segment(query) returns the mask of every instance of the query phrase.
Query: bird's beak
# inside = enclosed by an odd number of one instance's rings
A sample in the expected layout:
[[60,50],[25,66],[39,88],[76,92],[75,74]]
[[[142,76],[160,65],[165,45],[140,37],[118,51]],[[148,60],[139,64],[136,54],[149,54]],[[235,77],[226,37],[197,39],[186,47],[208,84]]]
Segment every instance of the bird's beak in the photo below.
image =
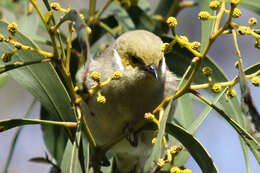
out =
[[158,69],[156,65],[155,64],[151,64],[149,65],[144,67],[144,70],[150,73],[158,80]]

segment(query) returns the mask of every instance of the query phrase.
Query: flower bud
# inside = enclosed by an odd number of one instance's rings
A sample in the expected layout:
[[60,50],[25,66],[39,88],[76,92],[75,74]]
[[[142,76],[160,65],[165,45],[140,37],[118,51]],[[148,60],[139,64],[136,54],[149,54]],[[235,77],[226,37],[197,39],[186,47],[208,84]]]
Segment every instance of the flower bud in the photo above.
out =
[[166,53],[170,51],[171,47],[170,49],[170,44],[168,43],[163,43],[161,46],[161,48],[162,52]]
[[92,72],[90,76],[94,81],[99,82],[100,82],[101,76],[99,72]]
[[214,93],[218,93],[222,90],[222,86],[220,84],[216,83],[212,85],[211,89]]
[[209,7],[213,10],[217,10],[220,6],[221,5],[219,1],[211,1],[209,5]]
[[201,11],[200,13],[199,11],[198,18],[201,20],[208,20],[210,16],[210,14],[206,11]]
[[15,34],[15,33],[18,29],[18,25],[14,22],[13,22],[9,24],[8,27],[8,31],[12,33],[10,34]]
[[252,27],[256,25],[257,23],[257,19],[253,17],[249,19],[248,22],[249,26]]
[[257,87],[259,87],[260,85],[260,78],[258,77],[253,77],[251,80],[252,84]]
[[175,28],[176,27],[178,23],[176,18],[174,17],[169,17],[166,22],[170,28]]
[[198,50],[199,49],[201,45],[200,46],[200,42],[195,41],[191,43],[191,48],[195,50]]
[[244,35],[249,33],[250,32],[250,28],[245,26],[239,26],[238,30],[237,30],[240,35]]
[[97,98],[97,102],[101,104],[105,104],[106,102],[106,98],[103,96],[98,96]]
[[122,77],[122,73],[119,71],[115,71],[117,72],[114,72],[112,76],[112,80],[118,80]]
[[239,10],[241,9],[235,8],[232,14],[233,19],[234,18],[237,18],[241,16],[242,12]]
[[203,75],[207,77],[211,76],[213,71],[212,70],[210,67],[206,66],[207,67],[203,67],[202,70]]

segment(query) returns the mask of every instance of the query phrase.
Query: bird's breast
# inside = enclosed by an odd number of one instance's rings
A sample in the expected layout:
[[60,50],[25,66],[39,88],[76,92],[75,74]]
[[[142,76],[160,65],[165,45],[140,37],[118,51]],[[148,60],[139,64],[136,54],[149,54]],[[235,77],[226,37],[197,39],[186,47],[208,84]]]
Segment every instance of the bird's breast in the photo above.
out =
[[96,139],[98,144],[102,145],[110,141],[123,133],[123,129],[125,128],[127,124],[134,124],[139,121],[143,119],[146,112],[150,112],[162,101],[163,97],[163,82],[155,79],[150,78],[140,79],[136,80],[123,74],[123,78],[117,81],[113,81],[101,89],[101,93],[106,97],[106,103],[104,104],[97,103],[96,96],[91,97],[87,102],[87,120],[89,124],[91,130]]

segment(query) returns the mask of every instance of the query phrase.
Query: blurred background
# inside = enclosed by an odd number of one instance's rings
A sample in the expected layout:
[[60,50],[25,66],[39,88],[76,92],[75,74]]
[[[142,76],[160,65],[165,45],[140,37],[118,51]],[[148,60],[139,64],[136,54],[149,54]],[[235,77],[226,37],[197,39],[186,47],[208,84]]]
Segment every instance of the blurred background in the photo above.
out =
[[[239,139],[237,134],[230,125],[217,114],[212,112],[199,128],[196,135],[198,139],[205,147],[212,157],[220,173],[244,173],[247,171],[243,154]],[[42,136],[40,125],[32,125],[24,127],[16,145],[13,158],[10,167],[13,172],[22,173],[34,172],[43,173],[47,173],[50,167],[48,165],[29,162],[28,159],[35,157],[44,157],[47,152]],[[20,86],[14,80],[9,79],[6,85],[0,89],[0,119],[15,118],[19,118],[23,117],[33,101],[33,96]],[[225,72],[231,80],[238,74],[233,65],[236,60],[236,54],[234,48],[232,36],[219,37],[211,48],[209,54]],[[190,41],[200,41],[200,21],[196,18],[199,11],[198,7],[190,7],[181,11],[177,17],[179,25],[176,30],[179,35],[186,35]],[[245,68],[260,61],[260,50],[254,48],[255,39],[245,36],[239,38],[239,45],[242,54]],[[15,128],[0,134],[0,172],[2,172],[8,155],[10,145],[14,134],[17,129]],[[88,1],[78,0],[68,1],[70,0],[56,0],[64,7],[71,5],[71,7],[79,9],[84,8],[88,8]],[[260,20],[258,15],[241,7],[242,15],[236,22],[246,25],[249,18],[254,17]],[[255,104],[258,109],[260,108],[260,89],[250,85]],[[252,173],[259,173],[260,167],[251,152],[249,151],[250,164]],[[201,173],[200,169],[194,160],[192,158],[184,165],[195,173]],[[39,118],[39,113],[40,103],[36,103],[31,113],[31,118]],[[14,18],[8,11],[4,11],[8,16],[8,22],[13,22]],[[102,6],[105,1],[97,0],[98,6]],[[149,0],[153,6],[159,2],[155,0]],[[198,115],[200,108],[196,106],[195,110]],[[239,92],[239,87],[237,86],[234,88]],[[254,28],[260,28],[259,24]]]

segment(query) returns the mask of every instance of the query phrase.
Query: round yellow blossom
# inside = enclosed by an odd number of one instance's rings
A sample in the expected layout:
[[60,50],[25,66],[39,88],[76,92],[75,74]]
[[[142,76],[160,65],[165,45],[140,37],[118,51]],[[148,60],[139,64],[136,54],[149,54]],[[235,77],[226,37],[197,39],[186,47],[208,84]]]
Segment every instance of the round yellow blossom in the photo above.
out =
[[131,5],[131,0],[116,0],[117,2],[118,4],[119,2],[119,6],[120,4],[123,8],[127,9],[130,8],[132,4]]
[[231,98],[236,96],[237,94],[235,89],[231,88],[229,89],[228,89],[226,94],[228,97],[232,97]]
[[105,104],[106,102],[106,98],[105,97],[101,95],[102,96],[98,96],[97,98],[97,102],[101,104]]
[[151,121],[156,117],[151,113],[145,113],[144,118]]
[[92,72],[90,76],[94,81],[99,82],[101,78],[101,76],[99,72]]
[[99,50],[102,51],[103,51],[109,46],[106,44],[101,43],[99,46]]
[[157,165],[160,167],[164,166],[165,162],[161,157],[157,162]]
[[260,49],[260,40],[256,40],[255,45],[254,43],[255,48],[256,48]]
[[75,103],[78,104],[79,104],[84,100],[80,97],[79,97],[75,99]]
[[177,26],[178,22],[176,18],[174,17],[169,17],[166,22],[170,28],[175,28]]
[[170,153],[174,155],[175,154],[182,150],[182,146],[180,145],[178,146],[172,146],[170,149]]
[[204,67],[203,66],[202,71],[203,75],[207,77],[212,75],[213,72],[212,69],[208,66]]
[[4,53],[2,56],[2,61],[5,62],[10,62],[13,55],[13,52],[9,53]]
[[237,60],[234,65],[235,68],[238,68],[239,66],[239,62]]
[[195,50],[198,50],[199,49],[201,45],[200,46],[200,42],[195,41],[191,43],[191,48]]
[[82,20],[86,19],[84,18],[86,17],[82,14],[79,15]]
[[211,1],[209,5],[209,7],[213,10],[217,10],[220,6],[220,2],[218,1]]
[[238,30],[237,30],[240,35],[244,35],[249,33],[250,32],[250,28],[246,26],[239,26]]
[[252,27],[256,25],[257,23],[257,19],[253,17],[249,19],[248,22],[249,26]]
[[92,32],[92,29],[91,28],[87,26],[87,32],[89,36]]
[[237,18],[241,16],[242,12],[239,10],[241,9],[235,8],[232,14],[233,19],[234,18]]
[[208,20],[210,16],[209,12],[205,11],[201,11],[200,13],[199,11],[198,18],[201,20]]
[[12,33],[13,35],[18,29],[18,25],[14,22],[13,22],[9,24],[8,27],[8,31]]
[[253,77],[251,80],[252,84],[257,87],[259,87],[260,85],[260,78],[258,77]]
[[114,72],[111,78],[113,79],[111,80],[118,80],[122,77],[122,73],[119,71],[115,71],[117,72]]
[[50,4],[51,8],[54,10],[59,10],[61,7],[59,3],[55,2],[54,2]]
[[170,44],[168,43],[163,43],[161,46],[161,48],[162,52],[166,53],[170,51],[171,47],[170,49]]
[[189,39],[185,36],[181,35],[180,38],[183,42],[189,42]]
[[157,142],[157,138],[156,137],[152,139],[152,144],[155,144]]
[[175,166],[170,169],[170,173],[181,173],[182,170],[179,168]]
[[183,173],[192,173],[192,170],[185,168],[183,171]]
[[212,85],[211,90],[216,93],[218,93],[222,90],[222,86],[220,84],[216,83]]
[[0,42],[4,41],[5,39],[4,35],[0,34]]

